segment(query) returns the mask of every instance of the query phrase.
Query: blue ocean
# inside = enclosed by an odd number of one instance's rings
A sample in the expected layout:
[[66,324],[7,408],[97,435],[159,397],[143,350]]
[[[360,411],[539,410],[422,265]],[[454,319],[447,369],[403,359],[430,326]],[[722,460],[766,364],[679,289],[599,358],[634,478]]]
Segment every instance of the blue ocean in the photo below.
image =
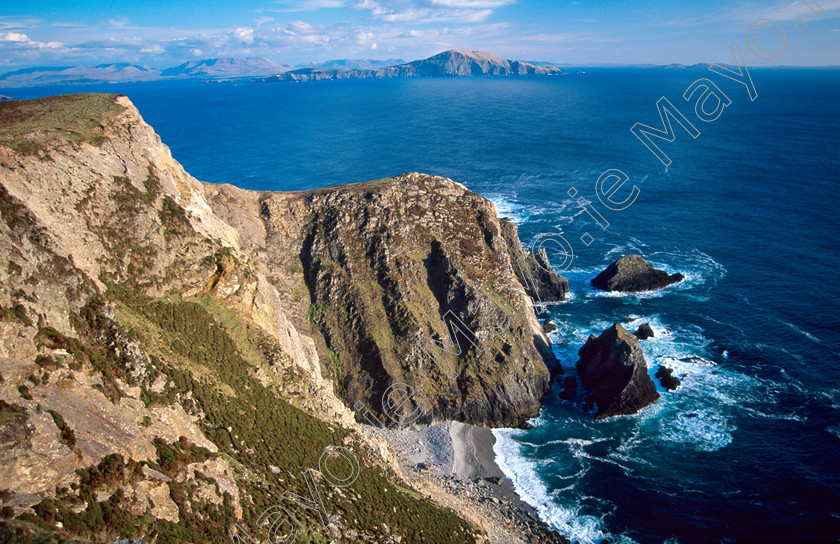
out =
[[[533,430],[497,430],[497,460],[520,494],[548,523],[578,542],[837,542],[840,538],[840,304],[840,168],[840,69],[752,69],[758,99],[751,101],[744,85],[700,69],[601,68],[545,78],[394,79],[271,84],[177,82],[6,90],[1,93],[23,98],[70,92],[125,92],[188,171],[199,179],[261,190],[309,189],[418,171],[450,177],[494,201],[500,215],[512,217],[528,247],[543,234],[558,233],[568,240],[575,256],[565,262],[572,293],[568,301],[547,306],[543,317],[553,319],[555,350],[567,373],[573,374],[578,351],[589,335],[627,318],[630,331],[649,321],[657,336],[641,343],[651,370],[665,364],[683,383],[640,414],[598,422],[575,400],[561,400],[559,383],[547,398]],[[652,294],[616,295],[593,291],[588,281],[616,258],[636,252],[658,267],[687,276],[683,282]],[[661,127],[655,103],[664,95],[701,133],[695,140],[674,122],[675,142],[656,140],[672,162],[667,168],[628,130],[637,122]],[[702,122],[682,96],[693,80],[709,77],[732,101],[716,121]],[[600,205],[595,183],[607,169],[621,170],[640,191],[636,203],[617,212]],[[600,226],[577,200],[582,197],[602,215]],[[557,251],[550,257],[558,265],[565,257]]]

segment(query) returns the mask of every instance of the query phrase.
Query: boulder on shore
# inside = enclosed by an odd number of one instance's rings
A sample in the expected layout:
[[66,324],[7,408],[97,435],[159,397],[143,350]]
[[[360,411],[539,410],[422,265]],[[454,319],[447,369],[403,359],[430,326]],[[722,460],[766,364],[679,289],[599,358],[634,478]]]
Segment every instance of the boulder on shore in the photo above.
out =
[[635,292],[656,290],[683,280],[684,276],[678,273],[669,275],[666,271],[654,268],[639,255],[632,254],[623,256],[611,264],[602,272],[591,281],[591,285],[596,288],[607,291]]
[[656,401],[660,397],[649,375],[646,361],[637,339],[617,322],[599,336],[591,335],[579,352],[580,359],[576,366],[582,385],[592,396],[599,407],[594,419],[598,420],[613,416],[633,414]]

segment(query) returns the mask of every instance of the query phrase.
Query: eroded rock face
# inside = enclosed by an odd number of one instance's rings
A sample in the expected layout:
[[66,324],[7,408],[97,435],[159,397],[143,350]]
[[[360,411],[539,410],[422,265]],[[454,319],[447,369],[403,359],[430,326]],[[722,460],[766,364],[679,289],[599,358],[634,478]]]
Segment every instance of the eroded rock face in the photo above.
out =
[[266,233],[265,269],[268,280],[275,285],[293,285],[307,296],[292,297],[295,287],[280,292],[283,303],[297,319],[296,326],[312,335],[347,404],[361,403],[380,413],[382,395],[394,383],[406,383],[420,393],[428,409],[419,422],[453,419],[477,424],[512,425],[537,413],[541,396],[547,391],[550,375],[542,357],[551,358],[548,340],[513,269],[520,243],[512,249],[491,202],[448,179],[412,173],[384,180],[302,192],[257,194]]
[[598,408],[595,419],[602,419],[613,416],[633,414],[656,401],[660,397],[649,375],[647,365],[637,339],[617,322],[599,336],[591,335],[579,352],[580,359],[577,363],[577,368],[582,384],[593,396]]
[[681,384],[680,379],[673,375],[673,370],[661,365],[654,376],[659,379],[661,386],[670,391],[676,390]]
[[636,292],[656,290],[683,280],[684,276],[679,273],[669,274],[663,270],[654,268],[639,255],[626,255],[611,264],[602,272],[591,281],[591,285],[596,288],[607,291]]
[[502,228],[502,233],[508,242],[513,260],[514,271],[519,282],[524,286],[527,293],[535,302],[540,303],[564,301],[569,291],[568,279],[558,274],[550,262],[545,250],[541,248],[536,254],[522,248],[518,236],[518,228],[511,222],[503,217],[500,221]]

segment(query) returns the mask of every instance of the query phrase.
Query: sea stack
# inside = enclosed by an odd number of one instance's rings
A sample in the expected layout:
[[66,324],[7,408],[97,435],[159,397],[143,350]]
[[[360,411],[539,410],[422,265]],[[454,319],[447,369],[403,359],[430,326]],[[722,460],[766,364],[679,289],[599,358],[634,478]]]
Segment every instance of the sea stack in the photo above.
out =
[[617,323],[598,336],[591,335],[579,352],[580,359],[577,363],[577,370],[584,388],[588,390],[597,404],[596,420],[618,415],[627,415],[635,413],[656,401],[660,397],[649,375],[646,362],[637,338]]
[[638,340],[643,340],[655,337],[655,333],[649,323],[644,323],[639,326],[638,330],[634,334]]
[[661,365],[654,376],[659,379],[661,386],[670,391],[674,391],[682,384],[678,377],[673,376],[673,369],[665,368],[667,367]]
[[611,264],[595,278],[591,281],[591,285],[596,288],[607,291],[634,292],[657,290],[683,280],[684,276],[678,273],[669,275],[666,271],[654,268],[639,255],[632,254],[623,256]]

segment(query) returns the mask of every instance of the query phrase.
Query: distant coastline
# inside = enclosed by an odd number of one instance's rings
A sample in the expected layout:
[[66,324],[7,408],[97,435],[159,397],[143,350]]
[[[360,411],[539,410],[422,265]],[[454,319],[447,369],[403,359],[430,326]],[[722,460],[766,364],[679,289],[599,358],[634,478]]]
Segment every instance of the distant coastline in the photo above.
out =
[[55,66],[23,68],[0,75],[0,88],[29,87],[55,85],[118,83],[193,79],[200,80],[303,81],[327,79],[349,79],[387,77],[435,77],[557,75],[563,71],[547,62],[528,62],[505,59],[486,52],[449,50],[428,58],[407,62],[397,59],[385,61],[344,59],[328,61],[319,65],[291,66],[277,63],[261,57],[237,58],[214,58],[186,62],[177,66],[161,69],[126,63],[104,64],[89,66]]

